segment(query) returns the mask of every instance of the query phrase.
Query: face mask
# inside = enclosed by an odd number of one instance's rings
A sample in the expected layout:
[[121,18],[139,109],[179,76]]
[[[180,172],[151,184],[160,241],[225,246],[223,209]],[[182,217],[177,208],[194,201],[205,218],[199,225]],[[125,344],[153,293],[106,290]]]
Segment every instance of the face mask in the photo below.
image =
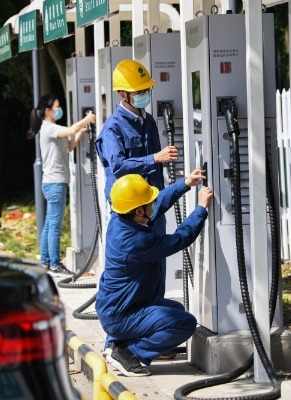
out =
[[156,201],[154,201],[152,205],[152,213],[148,216],[147,217],[151,220],[154,216],[156,212]]
[[150,91],[146,91],[146,92],[142,94],[138,94],[134,96],[134,101],[130,104],[135,108],[143,108],[147,107],[150,103],[151,98],[150,93]]
[[59,107],[55,109],[55,112],[54,117],[55,121],[59,120],[61,119],[63,115],[63,111],[61,107]]

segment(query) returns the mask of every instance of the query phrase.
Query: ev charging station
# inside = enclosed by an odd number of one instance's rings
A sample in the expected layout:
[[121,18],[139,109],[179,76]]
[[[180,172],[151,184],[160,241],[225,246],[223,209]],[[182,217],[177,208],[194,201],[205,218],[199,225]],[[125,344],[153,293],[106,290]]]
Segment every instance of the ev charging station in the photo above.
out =
[[[107,46],[109,47],[102,48],[98,50],[98,90],[97,95],[100,96],[100,104],[102,104],[103,122],[113,113],[120,101],[119,95],[115,90],[113,93],[113,88],[112,77],[114,69],[119,62],[124,59],[132,59],[132,46]],[[98,275],[101,274],[105,258],[105,241],[106,231],[110,215],[110,206],[106,200],[104,193],[105,181],[105,173],[103,167],[98,168],[98,177],[97,181],[99,204],[101,211],[102,241],[99,236],[99,264],[101,268],[98,269]]]
[[[206,162],[208,179],[212,186],[217,200],[211,206],[211,220],[202,240],[209,242],[203,248],[201,243],[196,244],[194,255],[197,275],[195,278],[193,310],[202,325],[214,332],[221,334],[240,329],[247,329],[247,321],[241,307],[239,292],[239,283],[236,277],[236,255],[234,237],[234,221],[231,174],[232,170],[231,147],[221,103],[226,99],[233,99],[237,103],[240,132],[239,140],[242,170],[241,178],[244,234],[246,240],[245,251],[249,282],[251,287],[249,228],[248,144],[245,55],[245,27],[244,16],[240,14],[222,14],[200,17],[186,24],[189,81],[191,86],[193,110],[193,122],[194,128],[192,134],[193,147],[190,151],[191,168],[200,167]],[[274,190],[278,195],[276,151],[275,92],[274,47],[272,14],[264,14],[264,43],[265,71],[265,120],[266,134],[269,144],[269,153],[273,176]],[[200,298],[201,306],[196,306],[197,296]]]
[[113,113],[120,101],[120,97],[116,91],[113,92],[112,85],[112,77],[113,71],[119,62],[124,59],[132,59],[132,46],[113,46],[103,48],[98,50],[99,64],[99,92],[102,97],[102,109],[106,111],[103,115],[103,122]]
[[[201,329],[197,329],[192,340],[191,357],[193,362],[209,373],[224,373],[251,354],[252,340],[248,349],[245,341],[250,335],[240,289],[237,262],[232,174],[233,170],[232,142],[228,133],[223,106],[228,101],[235,103],[238,111],[238,123],[240,128],[239,145],[241,172],[241,193],[242,215],[245,259],[249,290],[252,294],[253,282],[251,260],[248,152],[248,122],[246,72],[246,48],[245,15],[231,13],[202,16],[186,22],[187,91],[190,108],[188,112],[190,131],[189,146],[185,147],[190,164],[190,170],[206,165],[208,185],[212,188],[214,195],[204,229],[191,247],[191,254],[194,267],[194,285],[190,302],[190,310],[196,317]],[[276,135],[274,36],[273,19],[272,14],[263,14],[264,85],[266,150],[272,178],[272,187],[278,212],[278,183]],[[276,329],[282,327],[282,303],[279,295],[273,325]],[[187,200],[187,211],[192,211],[197,203],[198,188],[189,193]],[[271,257],[272,245],[270,233],[268,231],[268,249],[269,271],[271,277]],[[269,231],[270,222],[268,218],[267,227],[260,227]],[[215,338],[216,345],[211,344],[211,338]],[[221,362],[223,353],[225,362]]]
[[[70,207],[71,229],[71,237],[72,247],[67,249],[67,258],[72,270],[76,271],[85,261],[92,243],[96,223],[94,220],[95,211],[94,206],[90,162],[90,146],[89,133],[84,133],[79,144],[70,155]],[[66,60],[66,92],[68,119],[68,125],[71,125],[84,117],[89,110],[95,111],[95,88],[94,65],[94,57],[73,57]]]
[[[173,121],[175,129],[173,140],[175,145],[181,148],[179,152],[179,158],[175,163],[175,172],[176,178],[180,178],[184,176],[183,137],[183,117],[182,102],[181,79],[181,65],[180,32],[170,32],[166,33],[148,33],[134,38],[134,55],[135,59],[144,65],[147,69],[152,78],[156,82],[152,92],[151,104],[147,107],[147,111],[152,114],[157,123],[162,149],[168,145],[168,134],[166,129],[162,111],[163,105],[168,104],[171,108],[173,112]],[[182,251],[167,258],[166,287],[166,295],[181,296],[183,267],[183,260]],[[172,207],[166,214],[167,225],[166,226],[167,233],[173,233],[177,226],[174,210]],[[169,175],[167,166],[163,166],[165,186],[169,186]],[[182,200],[180,205],[182,208]]]

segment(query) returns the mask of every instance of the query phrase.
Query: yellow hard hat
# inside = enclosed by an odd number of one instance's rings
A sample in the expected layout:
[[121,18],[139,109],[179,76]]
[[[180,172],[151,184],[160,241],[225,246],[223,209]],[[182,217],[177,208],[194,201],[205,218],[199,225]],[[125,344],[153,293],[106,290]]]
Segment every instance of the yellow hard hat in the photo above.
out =
[[120,214],[124,214],[129,212],[140,206],[151,203],[158,197],[159,191],[156,187],[150,186],[146,180],[141,176],[137,174],[127,174],[116,180],[111,189],[110,195],[112,206],[112,210]]
[[155,85],[155,81],[151,78],[147,70],[143,65],[138,62],[134,60],[121,60],[117,65],[113,72],[113,90],[123,90],[129,92],[133,92],[150,88]]

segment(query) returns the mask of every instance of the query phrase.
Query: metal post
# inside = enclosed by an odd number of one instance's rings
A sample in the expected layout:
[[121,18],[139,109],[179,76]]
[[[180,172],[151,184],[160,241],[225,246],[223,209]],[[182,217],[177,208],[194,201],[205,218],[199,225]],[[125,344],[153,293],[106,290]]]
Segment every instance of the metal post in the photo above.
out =
[[120,13],[110,17],[109,24],[109,44],[111,47],[114,46],[121,46],[121,36],[120,17]]
[[[246,16],[246,56],[247,98],[248,121],[249,153],[250,197],[250,223],[251,245],[251,260],[253,280],[253,294],[254,312],[259,331],[266,353],[270,357],[269,281],[267,249],[266,188],[265,140],[264,101],[263,72],[263,53],[262,2],[259,0],[246,0],[245,4]],[[268,381],[268,378],[256,351],[254,351],[254,377],[256,382]]]
[[[35,205],[36,216],[37,230],[37,236],[39,242],[44,223],[45,215],[45,204],[44,199],[41,188],[42,182],[42,163],[40,149],[40,142],[39,133],[35,137],[35,148],[36,156],[33,168],[34,170],[34,183]],[[34,49],[32,52],[33,83],[34,108],[38,105],[40,89],[39,91],[39,71],[38,54],[38,50]]]
[[[290,36],[291,34],[291,0],[289,0],[288,5],[288,27],[289,39],[291,36]],[[290,72],[291,62],[291,40],[289,40],[289,70]],[[289,78],[289,89],[291,85],[290,78],[289,76]]]
[[[182,82],[182,104],[184,110],[189,110],[189,112],[183,113],[183,131],[189,133],[187,132],[192,132],[191,125],[191,120],[189,120],[190,112],[190,98],[188,95],[188,83],[187,60],[186,35],[186,31],[185,22],[193,18],[193,10],[194,4],[192,0],[186,0],[181,2],[180,9],[180,33],[181,55],[181,73],[183,77]],[[186,177],[190,172],[190,165],[189,152],[184,151],[184,160],[185,170],[184,172]],[[189,148],[189,150],[192,143],[194,142],[190,140],[190,135],[184,134],[184,149]],[[187,358],[189,362],[192,358],[191,349],[192,338],[187,343]],[[189,303],[192,302],[192,294],[190,291],[189,298]]]
[[134,38],[139,36],[143,34],[143,1],[141,0],[133,0],[132,3],[132,39],[133,47],[132,45],[133,51],[133,59],[135,58],[134,49]]
[[158,0],[147,0],[147,25],[149,32],[153,32],[154,31],[153,28],[156,27],[159,29],[160,29],[160,1]]
[[[186,45],[186,37],[185,22],[193,18],[193,8],[194,6],[192,0],[188,0],[182,2],[180,6],[180,32],[181,54],[181,72],[183,77],[182,82],[182,102],[184,110],[190,110],[190,98],[188,95],[188,77],[187,68]],[[193,115],[189,120],[187,115],[192,113],[183,113],[183,132],[191,132],[191,118],[193,119]],[[187,176],[190,172],[190,161],[188,152],[184,152],[185,175]],[[189,148],[190,144],[190,135],[184,135],[184,148]]]
[[[211,0],[200,0],[200,3],[197,11],[196,9],[196,13],[198,10],[203,12],[207,15],[209,15],[211,11],[211,7],[212,7],[214,2]],[[223,0],[221,1],[222,5],[221,7],[223,7]]]
[[221,1],[222,5],[222,8],[221,13],[224,14],[228,11],[232,11],[234,13],[238,13],[238,0],[223,0]]
[[[103,48],[105,43],[104,26],[104,21],[94,22],[94,50],[95,60],[94,64],[95,86],[95,93],[96,115],[97,116],[96,123],[96,132],[100,132],[102,127],[103,122],[102,111],[102,104],[100,92],[100,79],[99,56],[99,49]],[[99,157],[97,157],[97,181],[98,193],[103,195],[105,184],[105,174]],[[103,230],[102,240],[99,235],[98,246],[98,266],[103,268],[105,256],[105,245],[104,247],[105,239],[105,228]],[[104,210],[106,209],[106,203],[105,196],[100,196],[99,199],[101,209]],[[104,215],[102,221],[102,227],[105,223]],[[106,101],[108,101],[108,94],[106,94]]]

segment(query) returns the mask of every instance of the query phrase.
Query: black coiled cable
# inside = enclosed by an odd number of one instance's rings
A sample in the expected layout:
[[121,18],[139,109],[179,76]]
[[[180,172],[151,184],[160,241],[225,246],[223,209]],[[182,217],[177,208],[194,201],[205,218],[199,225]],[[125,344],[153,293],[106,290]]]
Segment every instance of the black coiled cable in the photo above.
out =
[[[90,160],[90,169],[93,193],[94,207],[95,212],[96,220],[92,242],[86,261],[83,267],[74,276],[63,279],[58,282],[57,285],[62,288],[96,288],[98,284],[94,283],[86,283],[82,284],[78,283],[73,283],[91,268],[94,253],[96,249],[97,242],[99,235],[102,241],[101,217],[100,212],[96,179],[96,161],[94,143],[95,136],[94,131],[92,124],[88,124],[89,138]],[[81,313],[96,301],[96,294],[85,303],[78,308],[73,312],[73,317],[81,319],[98,319],[97,314]]]
[[[233,142],[233,181],[235,225],[235,231],[240,284],[243,302],[245,309],[247,318],[251,332],[257,351],[268,376],[273,386],[273,390],[267,393],[244,396],[229,397],[222,399],[231,400],[267,400],[278,399],[280,396],[280,382],[278,377],[274,371],[263,346],[254,316],[252,311],[248,287],[245,262],[243,238],[243,229],[241,207],[240,165],[238,138],[239,130],[236,114],[233,120],[233,105],[226,110],[226,119],[228,130],[231,135]],[[271,328],[275,312],[278,292],[280,256],[278,222],[273,192],[273,186],[271,180],[271,175],[268,161],[266,162],[267,192],[267,198],[269,210],[271,228],[272,250],[272,283],[270,295],[269,309],[270,315],[270,326]],[[247,371],[253,364],[253,353],[242,366],[231,372],[184,385],[176,389],[174,396],[174,400],[186,400],[193,397],[185,396],[188,394],[199,389],[215,386],[233,381]],[[217,400],[223,398],[205,398],[194,396],[202,400]]]
[[272,263],[271,286],[269,306],[269,310],[270,316],[274,316],[273,310],[275,310],[278,293],[280,277],[280,268],[279,268],[281,261],[280,243],[279,236],[279,218],[274,196],[271,171],[270,167],[270,163],[268,157],[268,152],[266,148],[266,189],[269,215],[270,225],[271,241],[272,245],[271,249],[272,253]]
[[[189,277],[192,287],[194,286],[193,269],[191,259],[188,248],[182,250],[183,258],[183,302],[184,306],[187,311],[189,310],[188,283],[188,279]],[[173,119],[173,112],[172,105],[168,103],[164,103],[161,109],[163,116],[166,130],[167,134],[167,141],[169,146],[175,146],[174,137],[175,129]],[[175,164],[172,160],[168,163],[169,185],[171,185],[176,182],[176,177]],[[174,209],[177,226],[182,223],[182,218],[180,205],[178,200],[174,205]],[[183,201],[184,203],[185,196],[183,196]]]
[[[233,166],[233,182],[234,204],[235,226],[235,231],[239,276],[242,298],[250,330],[259,356],[267,374],[273,386],[273,390],[269,393],[264,393],[263,398],[261,394],[260,397],[249,397],[252,398],[277,399],[280,395],[280,381],[273,368],[264,348],[263,345],[252,309],[249,293],[247,279],[244,252],[242,216],[241,213],[241,199],[240,176],[240,162],[237,132],[233,132],[232,136],[233,146],[233,155],[234,159]],[[272,299],[272,303],[276,306],[276,298]],[[274,296],[275,292],[274,290],[271,295]]]

